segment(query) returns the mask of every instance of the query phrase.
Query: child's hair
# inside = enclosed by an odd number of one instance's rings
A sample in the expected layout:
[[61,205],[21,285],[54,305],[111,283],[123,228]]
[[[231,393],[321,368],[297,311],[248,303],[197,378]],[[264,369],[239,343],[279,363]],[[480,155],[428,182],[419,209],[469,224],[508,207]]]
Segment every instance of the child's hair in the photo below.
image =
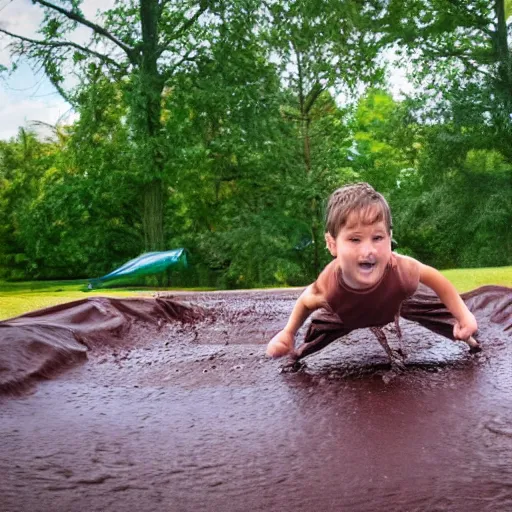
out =
[[381,221],[385,222],[389,234],[392,228],[390,207],[384,197],[379,193],[375,191],[373,187],[367,183],[361,182],[342,187],[334,191],[329,198],[326,210],[326,230],[331,236],[336,237],[341,229],[345,226],[349,217],[352,212],[357,212],[359,215],[359,220],[365,224],[370,225]]

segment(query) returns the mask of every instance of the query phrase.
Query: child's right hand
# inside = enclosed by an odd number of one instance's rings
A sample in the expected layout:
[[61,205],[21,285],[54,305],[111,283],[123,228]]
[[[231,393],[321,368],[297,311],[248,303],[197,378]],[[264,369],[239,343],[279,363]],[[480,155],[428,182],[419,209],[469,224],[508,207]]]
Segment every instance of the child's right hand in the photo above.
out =
[[282,330],[272,338],[267,347],[266,354],[267,356],[275,358],[284,356],[292,352],[294,348],[294,335],[288,331]]
[[455,339],[466,341],[471,338],[473,334],[477,331],[478,327],[476,319],[474,315],[470,311],[466,309],[465,314],[461,319],[457,319],[453,329],[453,332]]

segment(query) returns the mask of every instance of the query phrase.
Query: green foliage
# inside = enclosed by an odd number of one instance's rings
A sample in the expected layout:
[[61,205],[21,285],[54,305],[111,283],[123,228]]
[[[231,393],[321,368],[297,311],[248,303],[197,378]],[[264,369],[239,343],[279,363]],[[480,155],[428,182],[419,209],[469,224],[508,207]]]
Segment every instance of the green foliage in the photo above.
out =
[[398,242],[423,261],[442,268],[473,267],[510,264],[510,257],[512,249],[512,236],[510,228],[512,224],[512,190],[511,183],[512,165],[505,162],[504,157],[496,152],[478,150],[468,152],[460,168],[437,173],[437,180],[427,184],[428,188],[419,186],[414,181],[417,177],[403,183],[401,191],[395,195],[396,202],[400,207],[395,215]]
[[[52,140],[43,141],[23,129],[16,139],[0,143],[0,273],[9,278],[96,277],[140,254],[144,245],[161,236],[163,248],[187,247],[192,267],[170,275],[174,284],[236,288],[275,285],[301,285],[312,281],[330,259],[323,242],[323,211],[326,198],[335,188],[352,181],[368,181],[389,199],[400,251],[442,268],[511,265],[512,153],[510,55],[503,46],[496,5],[474,0],[470,5],[447,1],[366,2],[298,1],[166,2],[155,12],[155,1],[142,2],[117,2],[101,19],[113,53],[95,56],[106,36],[96,29],[90,47],[17,44],[18,52],[40,61],[52,81],[74,105],[81,118],[70,127],[56,129]],[[400,102],[382,87],[378,53],[384,44],[396,44],[412,65],[412,77],[418,85],[417,94]],[[76,28],[76,20],[49,8],[40,33],[47,43],[60,42]],[[81,83],[74,90],[63,91],[67,63],[72,63]],[[69,12],[81,16],[76,3]]]
[[368,91],[367,95],[361,99],[356,109],[352,127],[354,132],[353,137],[353,151],[351,155],[351,164],[362,180],[371,183],[374,188],[385,194],[389,194],[393,192],[404,175],[404,171],[414,167],[420,141],[405,123],[402,106],[394,100],[389,93],[377,89]]
[[24,278],[33,269],[35,264],[26,254],[22,240],[22,233],[26,226],[24,217],[37,193],[39,184],[47,166],[53,163],[55,156],[56,149],[53,145],[40,143],[33,134],[21,128],[18,137],[8,142],[0,142],[0,217],[1,221],[0,226],[0,271],[2,275],[17,278]]
[[7,223],[0,226],[0,233],[8,250],[2,254],[3,264],[9,278],[35,277],[40,278],[85,277],[100,275],[139,253],[141,228],[136,206],[139,201],[135,182],[130,172],[132,151],[129,134],[122,122],[123,110],[113,99],[119,92],[117,87],[104,80],[82,93],[84,105],[80,112],[80,121],[66,134],[61,132],[59,142],[41,143],[33,135],[21,132],[17,140],[4,144],[0,151],[4,184],[0,193],[0,206],[6,213]]

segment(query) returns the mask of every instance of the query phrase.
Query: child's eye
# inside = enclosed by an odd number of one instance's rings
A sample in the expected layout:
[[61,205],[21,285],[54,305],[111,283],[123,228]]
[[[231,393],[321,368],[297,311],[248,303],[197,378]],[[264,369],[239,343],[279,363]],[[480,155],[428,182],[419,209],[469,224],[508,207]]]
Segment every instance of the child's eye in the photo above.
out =
[[375,236],[374,239],[373,237],[374,241],[379,241],[383,240],[384,237],[380,235]]
[[350,241],[355,243],[359,242],[359,238],[355,238],[353,237],[349,239]]

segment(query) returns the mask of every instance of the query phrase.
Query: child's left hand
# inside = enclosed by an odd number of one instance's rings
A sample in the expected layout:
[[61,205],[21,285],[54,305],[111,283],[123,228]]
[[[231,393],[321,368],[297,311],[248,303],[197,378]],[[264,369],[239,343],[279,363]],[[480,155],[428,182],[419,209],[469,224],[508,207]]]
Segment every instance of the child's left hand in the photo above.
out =
[[453,330],[454,338],[460,340],[466,341],[477,331],[478,327],[476,319],[471,312],[467,311],[463,318],[457,320],[454,326]]

